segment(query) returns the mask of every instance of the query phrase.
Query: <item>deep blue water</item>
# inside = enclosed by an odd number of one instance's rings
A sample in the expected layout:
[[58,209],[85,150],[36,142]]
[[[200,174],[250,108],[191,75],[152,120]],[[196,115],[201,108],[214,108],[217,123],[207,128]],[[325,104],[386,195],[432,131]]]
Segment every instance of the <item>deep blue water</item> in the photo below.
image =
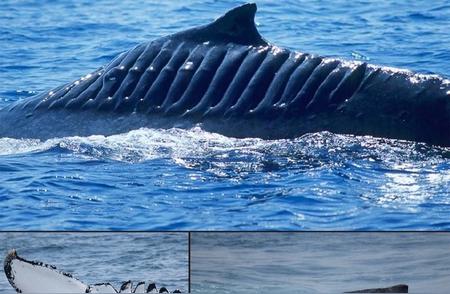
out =
[[380,287],[388,287],[398,284],[408,284],[410,293],[421,294],[431,293],[440,294],[449,293],[450,281],[448,274],[450,267],[450,256],[448,252],[450,235],[438,233],[238,233],[192,233],[191,249],[191,286],[194,293],[281,293],[326,294]]
[[[144,129],[109,137],[69,138],[52,139],[48,141],[0,139],[0,229],[73,229],[78,230],[107,229],[121,230],[134,229],[237,229],[357,229],[361,230],[416,229],[439,230],[450,229],[450,149],[437,148],[421,144],[363,137],[358,138],[327,133],[312,134],[293,140],[266,141],[255,139],[232,139],[198,130],[159,130]],[[207,23],[236,5],[235,1],[213,1],[199,0],[138,2],[134,1],[7,1],[0,3],[0,107],[78,78],[106,63],[119,53],[139,43],[193,26]],[[353,59],[363,59],[373,63],[450,76],[450,6],[447,1],[334,1],[258,1],[257,23],[262,35],[272,43],[307,52]]]
[[[0,233],[0,261],[4,258],[9,250],[16,249],[19,256],[29,260],[35,260],[56,266],[58,270],[71,274],[76,278],[87,284],[110,282],[118,290],[123,281],[132,280],[134,285],[141,281],[154,281],[158,287],[164,286],[171,290],[179,288],[186,294],[188,287],[188,233],[123,233],[119,234],[109,233]],[[0,293],[15,293],[8,281],[1,266],[0,277]]]

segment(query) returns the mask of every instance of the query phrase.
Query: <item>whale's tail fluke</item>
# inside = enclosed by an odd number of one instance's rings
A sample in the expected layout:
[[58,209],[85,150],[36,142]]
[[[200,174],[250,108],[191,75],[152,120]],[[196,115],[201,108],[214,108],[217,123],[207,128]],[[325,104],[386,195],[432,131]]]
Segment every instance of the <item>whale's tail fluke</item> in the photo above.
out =
[[[57,293],[61,294],[66,293],[76,294],[87,293],[170,293],[165,287],[157,288],[155,283],[149,281],[147,288],[145,282],[139,282],[134,289],[132,281],[127,281],[122,284],[119,291],[109,283],[102,283],[90,285],[86,284],[75,278],[71,274],[60,271],[53,265],[49,265],[39,261],[30,261],[18,256],[16,250],[11,250],[4,259],[4,271],[9,282],[14,289],[19,293],[31,293],[35,294],[44,293],[48,294]],[[181,293],[178,289],[172,293]]]
[[12,287],[19,293],[87,293],[88,286],[72,276],[71,274],[65,273],[57,270],[55,266],[36,261],[29,261],[19,257],[15,250],[11,250],[6,257],[4,261],[4,270],[7,278]]

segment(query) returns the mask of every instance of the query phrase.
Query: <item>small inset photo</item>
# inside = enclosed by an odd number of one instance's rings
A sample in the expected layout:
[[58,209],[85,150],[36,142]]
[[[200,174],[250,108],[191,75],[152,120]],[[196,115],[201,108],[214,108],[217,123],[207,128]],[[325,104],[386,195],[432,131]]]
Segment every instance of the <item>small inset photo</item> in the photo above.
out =
[[0,293],[47,293],[70,293],[74,294],[83,293],[188,293],[188,233],[0,233],[0,248],[4,261],[4,273],[0,278]]
[[450,233],[398,233],[338,232],[334,233],[320,232],[283,233],[279,232],[249,232],[209,233],[191,233],[191,293],[290,293],[313,294],[354,293],[443,293],[450,293]]

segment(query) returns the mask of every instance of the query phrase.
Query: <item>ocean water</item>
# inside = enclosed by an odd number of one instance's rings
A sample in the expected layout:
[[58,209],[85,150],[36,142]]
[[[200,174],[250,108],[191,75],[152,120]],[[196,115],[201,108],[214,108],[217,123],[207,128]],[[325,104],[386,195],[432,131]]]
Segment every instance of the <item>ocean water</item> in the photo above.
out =
[[191,286],[194,293],[281,293],[326,294],[405,284],[409,285],[409,293],[428,293],[442,294],[450,292],[450,280],[448,274],[450,270],[450,257],[448,253],[450,235],[439,233],[244,233],[193,233],[191,240]]
[[[0,138],[0,229],[93,230],[171,230],[222,229],[236,230],[277,229],[422,230],[450,230],[450,149],[400,141],[319,133],[288,140],[232,139],[198,129],[180,130],[141,129],[108,137],[103,136],[59,138],[46,141]],[[211,21],[240,2],[199,0],[167,1],[18,1],[0,2],[0,107],[75,79],[105,64],[117,54],[139,43]],[[256,19],[261,34],[272,43],[306,52],[366,61],[373,63],[450,76],[450,6],[447,1],[334,1],[257,1],[259,8]]]
[[[171,290],[179,289],[186,294],[188,287],[188,233],[182,233],[34,233],[0,233],[0,247],[1,261],[10,249],[16,249],[19,256],[29,260],[37,260],[57,267],[57,269],[71,274],[76,278],[87,284],[93,284],[107,282],[111,283],[116,289],[120,289],[121,282],[132,280],[135,286],[139,281],[154,281],[158,288],[164,286]],[[2,267],[0,274],[0,292],[7,294],[16,293],[10,285],[5,275]]]

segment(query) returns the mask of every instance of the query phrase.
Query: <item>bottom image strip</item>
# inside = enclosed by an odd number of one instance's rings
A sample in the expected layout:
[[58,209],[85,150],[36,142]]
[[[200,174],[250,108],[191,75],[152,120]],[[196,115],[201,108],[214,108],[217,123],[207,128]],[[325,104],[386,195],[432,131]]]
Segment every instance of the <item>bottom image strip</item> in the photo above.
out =
[[134,293],[188,293],[188,233],[0,233],[0,240],[1,251],[4,255],[4,275],[0,279],[0,293]]
[[0,293],[188,293],[278,293],[283,292],[309,294],[344,293],[450,293],[450,233],[420,233],[288,232],[203,232],[181,233],[162,232],[136,233],[50,233],[0,233],[0,248],[4,261],[3,274],[0,278]]

